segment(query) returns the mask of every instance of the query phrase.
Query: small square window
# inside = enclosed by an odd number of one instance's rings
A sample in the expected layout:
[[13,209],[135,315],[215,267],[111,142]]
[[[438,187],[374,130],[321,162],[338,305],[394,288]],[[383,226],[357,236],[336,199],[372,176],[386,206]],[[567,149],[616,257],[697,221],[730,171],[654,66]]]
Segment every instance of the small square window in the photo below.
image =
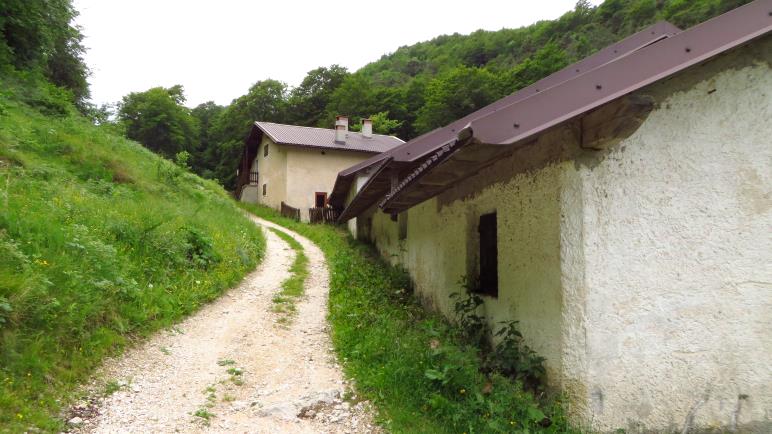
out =
[[264,147],[264,156],[265,158],[268,154],[269,146],[267,143]]
[[262,195],[265,196],[266,196],[267,192],[267,184],[263,184],[262,189]]
[[327,193],[325,192],[316,192],[315,195],[315,207],[318,208],[322,208],[326,206],[327,200]]
[[478,228],[479,234],[479,286],[477,292],[495,297],[498,297],[498,279],[497,230],[497,217],[495,211],[494,213],[480,215]]

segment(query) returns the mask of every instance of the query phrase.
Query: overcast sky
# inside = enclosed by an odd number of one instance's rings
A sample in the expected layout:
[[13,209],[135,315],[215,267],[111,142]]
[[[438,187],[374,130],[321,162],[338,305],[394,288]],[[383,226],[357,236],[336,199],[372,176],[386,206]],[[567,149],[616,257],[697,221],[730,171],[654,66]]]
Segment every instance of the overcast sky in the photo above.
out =
[[400,47],[454,32],[466,34],[478,29],[494,30],[519,27],[545,19],[553,19],[572,9],[577,0],[506,1],[480,0],[455,1],[391,0],[380,2],[275,0],[271,1],[221,0],[74,0],[80,15],[77,20],[86,37],[84,44],[88,49],[85,59],[92,72],[90,79],[92,99],[95,103],[115,102],[128,92],[145,90],[151,87],[183,84],[190,107],[209,100],[224,105],[246,92],[254,82],[268,78],[278,79],[293,86],[298,84],[308,71],[317,67],[339,64],[353,71]]

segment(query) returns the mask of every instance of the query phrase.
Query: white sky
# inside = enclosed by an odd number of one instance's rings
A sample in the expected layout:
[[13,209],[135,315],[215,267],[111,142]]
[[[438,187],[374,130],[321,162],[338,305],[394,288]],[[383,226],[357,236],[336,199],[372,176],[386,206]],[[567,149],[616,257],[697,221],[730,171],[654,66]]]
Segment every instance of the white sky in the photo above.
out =
[[211,99],[222,105],[245,93],[254,82],[268,78],[278,79],[292,86],[298,85],[309,70],[337,63],[353,71],[403,46],[456,32],[466,34],[478,29],[494,30],[519,27],[544,19],[553,19],[572,9],[577,0],[488,0],[456,1],[388,0],[383,2],[300,0],[249,1],[245,0],[75,0],[74,4],[80,15],[76,21],[83,29],[87,51],[85,59],[92,72],[90,79],[92,99],[95,103],[115,102],[131,91],[142,91],[155,86],[183,85],[190,107]]

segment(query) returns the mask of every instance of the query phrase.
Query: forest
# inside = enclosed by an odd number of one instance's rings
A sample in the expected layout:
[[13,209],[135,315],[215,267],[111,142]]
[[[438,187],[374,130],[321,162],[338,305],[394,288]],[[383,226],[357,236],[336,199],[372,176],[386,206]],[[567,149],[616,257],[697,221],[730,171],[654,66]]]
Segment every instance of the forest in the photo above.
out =
[[112,106],[95,107],[88,102],[87,69],[82,60],[82,34],[69,23],[76,13],[69,0],[33,1],[10,0],[2,3],[0,65],[36,71],[64,90],[83,112],[96,123],[111,124],[128,138],[136,140],[165,157],[181,159],[197,174],[219,182],[228,189],[234,188],[235,172],[243,142],[253,122],[258,120],[307,126],[332,127],[335,114],[347,114],[356,130],[361,118],[372,117],[376,133],[393,134],[405,141],[435,129],[486,105],[659,20],[666,20],[684,29],[744,4],[749,0],[608,0],[595,7],[585,0],[579,0],[573,9],[557,19],[543,21],[521,28],[437,36],[432,40],[401,47],[356,71],[350,71],[338,65],[322,66],[310,71],[296,88],[276,79],[258,77],[246,93],[224,107],[210,101],[188,109],[182,86],[160,87],[131,93]]

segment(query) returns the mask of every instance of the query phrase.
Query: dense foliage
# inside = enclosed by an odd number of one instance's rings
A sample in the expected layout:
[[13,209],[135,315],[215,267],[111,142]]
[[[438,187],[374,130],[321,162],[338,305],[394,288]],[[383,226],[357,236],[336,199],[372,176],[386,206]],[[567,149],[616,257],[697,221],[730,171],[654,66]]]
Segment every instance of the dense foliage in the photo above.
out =
[[477,31],[469,35],[443,35],[428,41],[402,47],[353,73],[337,65],[317,68],[309,72],[299,86],[291,89],[284,83],[270,79],[258,81],[248,92],[223,108],[209,102],[194,108],[193,114],[201,128],[197,144],[188,144],[185,149],[193,155],[192,168],[203,177],[216,179],[228,188],[234,188],[236,168],[245,137],[255,120],[331,128],[336,114],[349,114],[353,130],[358,130],[361,117],[373,117],[375,133],[396,135],[405,140],[447,124],[560,69],[659,20],[667,20],[680,27],[686,28],[748,2],[750,0],[607,0],[596,8],[585,0],[579,0],[573,10],[554,20],[542,21],[526,27],[493,31]]
[[152,88],[144,92],[135,92],[125,96],[119,106],[117,115],[125,130],[126,137],[141,143],[149,149],[166,157],[171,157],[182,151],[187,151],[196,148],[199,137],[197,117],[192,116],[191,111],[184,106],[185,99],[182,86],[176,85],[168,89],[160,87]]
[[81,110],[88,109],[85,101],[89,95],[87,79],[88,70],[82,59],[84,48],[81,42],[83,37],[79,30],[70,23],[77,14],[70,0],[2,0],[0,4],[0,72],[7,71],[12,68],[43,75],[52,83],[69,91],[71,101],[76,103]]
[[567,422],[559,399],[526,391],[521,381],[512,379],[509,371],[538,372],[538,367],[523,366],[524,363],[539,364],[540,360],[523,350],[513,323],[498,332],[511,344],[500,347],[501,357],[482,356],[479,348],[471,343],[462,324],[451,324],[442,316],[424,309],[413,294],[406,273],[385,263],[371,247],[355,241],[342,229],[324,225],[307,225],[279,216],[275,210],[255,205],[240,204],[257,215],[292,229],[313,241],[322,249],[330,269],[329,317],[334,347],[347,375],[354,379],[357,393],[376,404],[379,422],[393,433],[493,433],[574,432]]
[[73,395],[73,388],[86,377],[105,355],[117,352],[128,340],[176,321],[238,282],[259,260],[265,247],[261,232],[233,205],[231,198],[216,183],[202,179],[137,144],[112,133],[109,125],[98,127],[77,113],[68,99],[69,94],[50,84],[6,76],[0,79],[0,432],[59,432],[63,428],[56,415]]

